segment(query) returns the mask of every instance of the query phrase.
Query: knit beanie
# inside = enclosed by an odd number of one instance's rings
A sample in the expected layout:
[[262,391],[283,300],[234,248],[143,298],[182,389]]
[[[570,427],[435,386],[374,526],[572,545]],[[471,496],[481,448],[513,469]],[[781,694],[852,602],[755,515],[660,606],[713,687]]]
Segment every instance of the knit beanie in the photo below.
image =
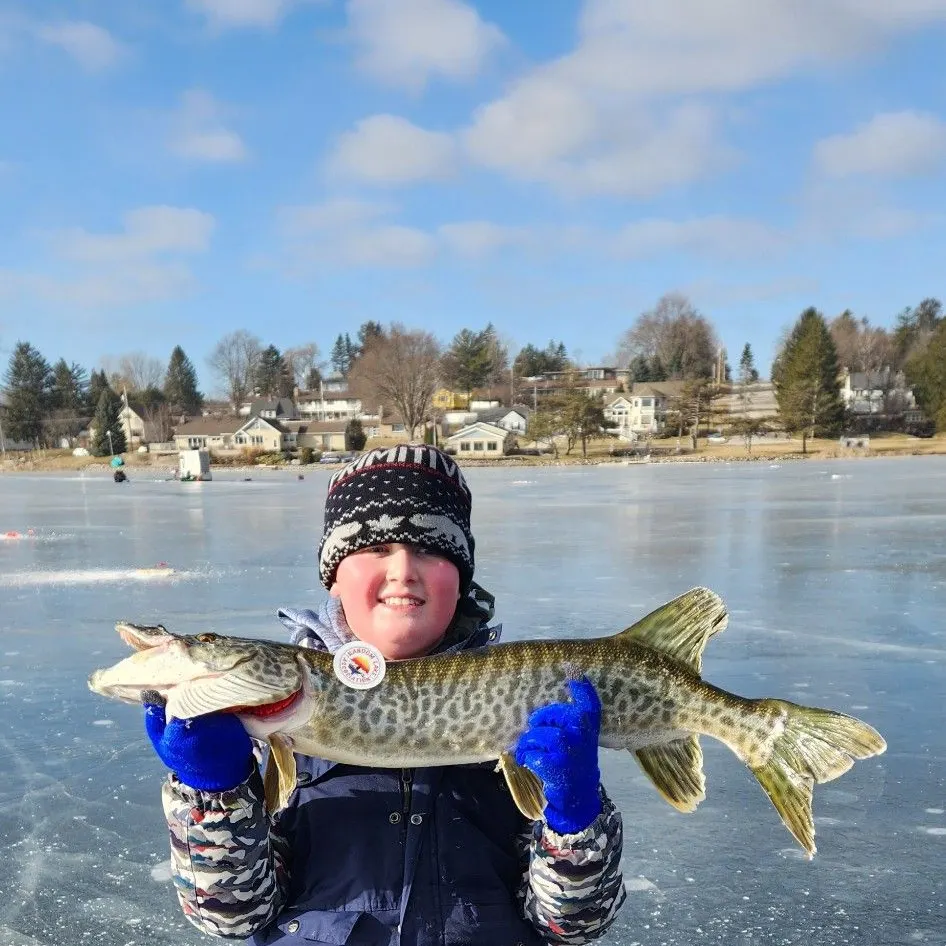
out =
[[330,479],[325,508],[323,533],[319,549],[320,578],[326,588],[331,588],[339,562],[349,554],[369,546],[392,543],[414,544],[443,556],[455,564],[460,574],[460,592],[466,593],[474,572],[474,539],[470,529],[471,493],[457,463],[433,446],[412,444],[371,450],[336,472]]

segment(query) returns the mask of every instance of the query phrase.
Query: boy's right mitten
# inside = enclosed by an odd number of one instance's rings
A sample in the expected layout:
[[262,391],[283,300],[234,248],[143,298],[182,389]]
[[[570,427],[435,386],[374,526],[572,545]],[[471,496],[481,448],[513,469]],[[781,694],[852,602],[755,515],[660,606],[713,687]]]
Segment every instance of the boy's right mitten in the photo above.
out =
[[214,713],[187,719],[174,719],[167,724],[164,706],[158,703],[144,703],[146,731],[158,756],[183,784],[195,789],[211,791],[225,791],[233,789],[248,778],[252,770],[252,743],[243,725],[235,715],[224,713]]

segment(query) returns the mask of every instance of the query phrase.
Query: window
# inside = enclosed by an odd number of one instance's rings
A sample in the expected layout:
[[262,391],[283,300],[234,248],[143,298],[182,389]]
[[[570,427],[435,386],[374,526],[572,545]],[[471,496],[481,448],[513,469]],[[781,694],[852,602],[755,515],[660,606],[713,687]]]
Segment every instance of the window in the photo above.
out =
[[487,451],[495,451],[498,449],[498,445],[496,441],[491,441],[487,443]]
[[474,451],[484,451],[484,445],[482,441],[475,441],[473,445]]
[[464,441],[460,443],[460,451],[468,451],[472,448],[469,442]]

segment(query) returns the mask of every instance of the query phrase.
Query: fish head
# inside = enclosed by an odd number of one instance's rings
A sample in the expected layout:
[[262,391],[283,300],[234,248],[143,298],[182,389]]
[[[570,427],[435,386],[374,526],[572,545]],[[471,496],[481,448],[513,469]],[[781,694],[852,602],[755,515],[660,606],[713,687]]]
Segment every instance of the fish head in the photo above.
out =
[[265,641],[228,637],[215,634],[177,635],[160,626],[145,626],[120,621],[115,627],[123,640],[135,649],[135,653],[114,665],[92,673],[88,682],[90,689],[101,695],[132,703],[155,701],[155,692],[165,701],[168,718],[188,718],[212,712],[262,713],[274,706],[285,707],[303,688],[303,672],[293,648]]

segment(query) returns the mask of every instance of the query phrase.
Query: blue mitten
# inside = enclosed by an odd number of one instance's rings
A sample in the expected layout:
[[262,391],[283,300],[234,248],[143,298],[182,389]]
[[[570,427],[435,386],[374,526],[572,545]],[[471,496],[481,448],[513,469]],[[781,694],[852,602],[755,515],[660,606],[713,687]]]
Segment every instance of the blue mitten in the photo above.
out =
[[247,779],[251,771],[252,743],[243,725],[235,715],[224,713],[214,713],[188,719],[174,719],[167,724],[164,706],[157,703],[145,703],[145,728],[156,752],[167,767],[172,770],[182,783],[195,789],[213,791],[226,791],[234,788]]
[[569,682],[571,702],[550,704],[534,711],[529,718],[529,728],[521,736],[516,747],[515,758],[517,763],[527,767],[543,780],[547,803],[544,814],[548,826],[560,834],[572,834],[587,828],[602,810],[599,793],[598,742],[601,719],[601,703],[594,687],[587,679]]

